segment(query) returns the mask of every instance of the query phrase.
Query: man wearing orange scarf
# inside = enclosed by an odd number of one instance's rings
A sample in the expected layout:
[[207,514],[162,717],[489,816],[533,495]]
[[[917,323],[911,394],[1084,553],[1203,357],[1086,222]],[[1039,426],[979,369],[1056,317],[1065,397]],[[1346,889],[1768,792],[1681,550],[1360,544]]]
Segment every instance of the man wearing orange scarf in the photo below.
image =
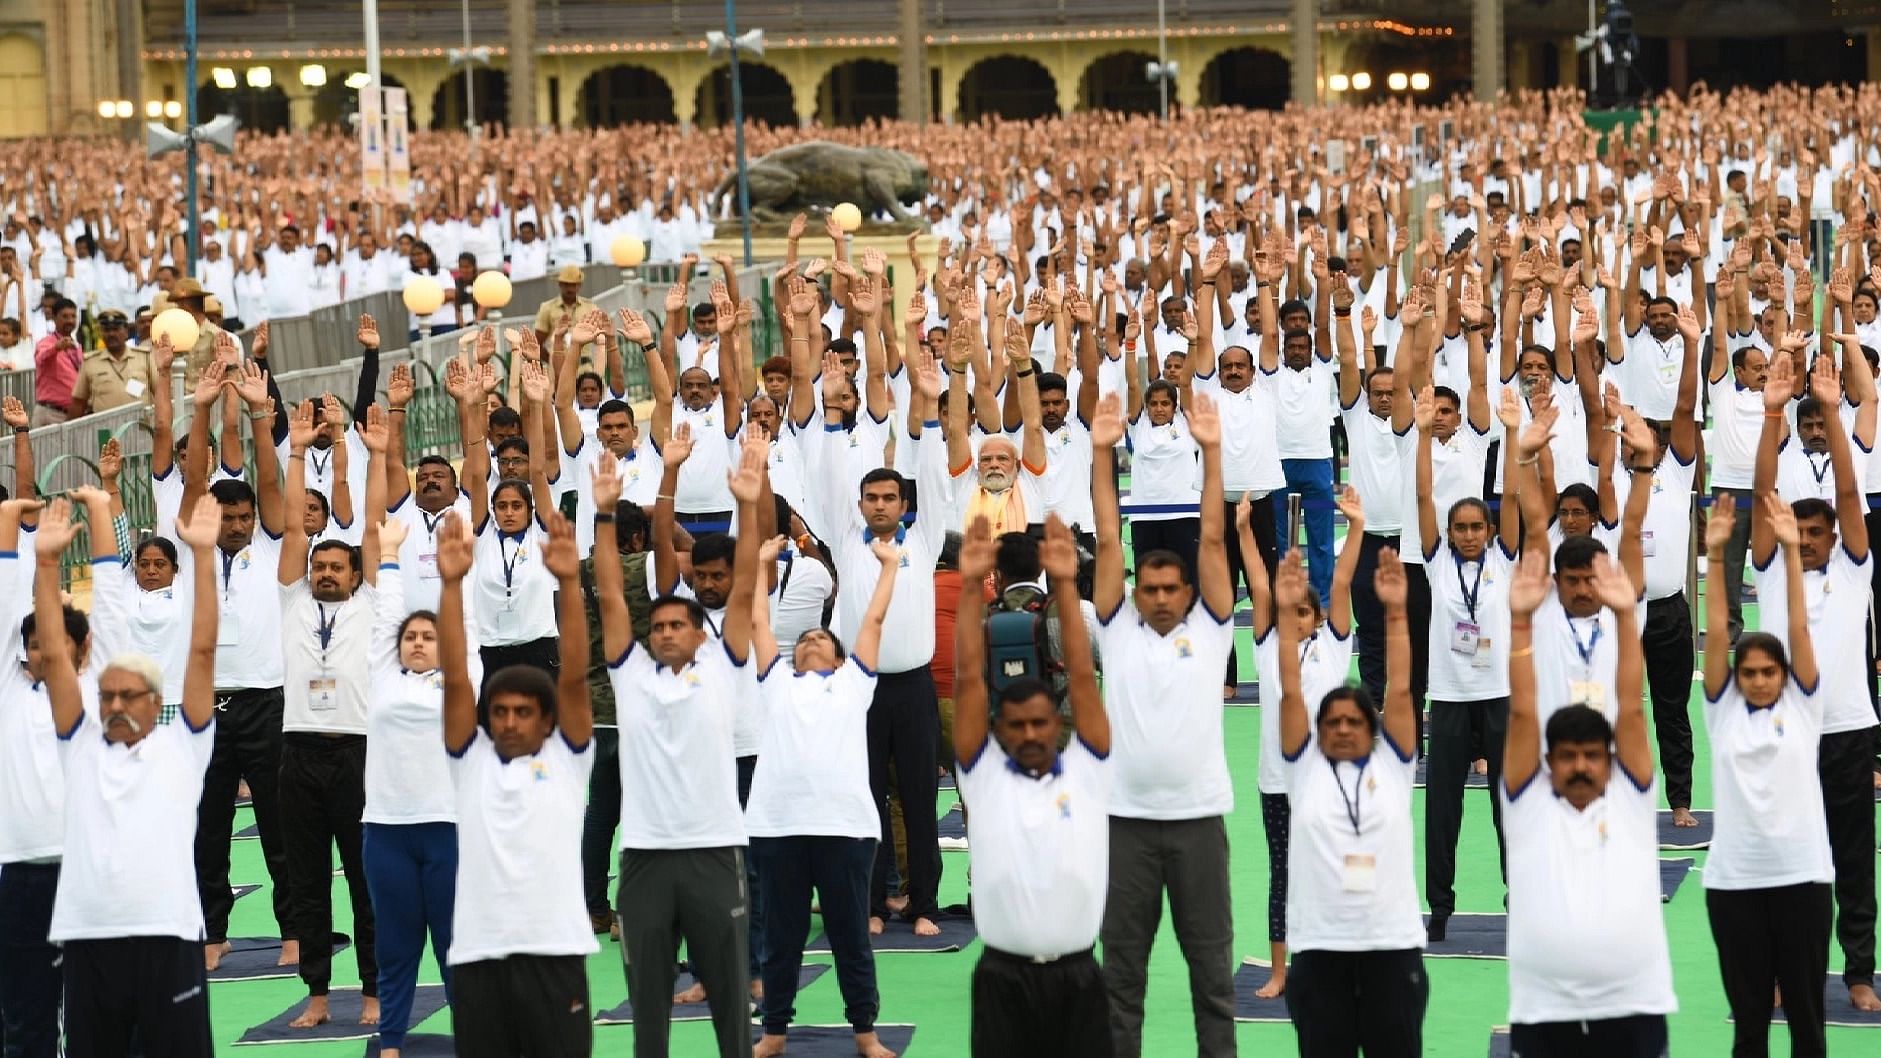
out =
[[969,436],[967,367],[974,342],[981,341],[978,325],[957,326],[950,338],[947,362],[950,390],[947,406],[948,469],[955,483],[955,500],[963,526],[985,517],[995,538],[1006,532],[1025,532],[1031,524],[1043,522],[1046,514],[1037,489],[1037,480],[1046,470],[1046,452],[1036,371],[1020,331],[1013,331],[1005,344],[1008,384],[1014,386],[1022,422],[1021,445],[1004,436],[984,438],[975,457]]

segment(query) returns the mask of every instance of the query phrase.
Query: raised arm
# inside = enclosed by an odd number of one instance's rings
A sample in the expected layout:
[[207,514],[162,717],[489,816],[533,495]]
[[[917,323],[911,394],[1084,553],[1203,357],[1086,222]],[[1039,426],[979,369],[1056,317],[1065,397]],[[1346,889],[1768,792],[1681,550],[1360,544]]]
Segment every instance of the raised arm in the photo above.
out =
[[1417,437],[1414,473],[1415,477],[1418,525],[1425,557],[1432,555],[1440,538],[1440,530],[1432,496],[1433,481],[1432,454],[1435,399],[1433,387],[1427,384],[1417,394],[1413,413]]
[[[985,603],[983,592],[975,590],[993,570],[997,550],[987,519],[981,515],[968,525],[958,558],[958,568],[964,588],[960,594],[955,623],[955,716],[952,733],[954,757],[969,770],[976,762],[988,739],[990,723],[986,680]],[[1100,613],[1104,613],[1102,601],[1098,603]]]
[[729,482],[732,493],[738,504],[737,519],[738,536],[735,542],[733,583],[721,635],[727,652],[737,663],[744,663],[749,658],[753,583],[758,578],[757,557],[760,538],[756,505],[764,490],[768,458],[768,443],[759,430],[747,438],[742,445],[740,462]]
[[151,352],[152,400],[152,446],[150,470],[153,478],[165,478],[174,466],[175,456],[173,431],[175,418],[172,396],[172,366],[174,362],[174,352],[168,337],[159,335],[154,339]]
[[[1108,756],[1112,736],[1097,682],[1088,632],[1085,628],[1077,586],[1078,552],[1074,535],[1055,513],[1047,517],[1044,540],[1038,549],[1041,565],[1048,577],[1052,605],[1057,613],[1063,665],[1069,677],[1068,697],[1078,738],[1098,757]],[[979,595],[977,581],[964,581],[969,589],[961,594]]]
[[[1789,401],[1795,376],[1794,360],[1784,349],[1771,356],[1764,391],[1764,418],[1754,465],[1753,498],[1775,493],[1779,448],[1789,433],[1784,410]],[[1771,558],[1777,543],[1762,505],[1753,509],[1750,539],[1752,562],[1761,569]],[[1834,404],[1824,409],[1832,417]],[[1787,345],[1787,336],[1780,345]]]
[[[1302,690],[1298,626],[1297,621],[1278,621],[1274,627],[1278,637],[1280,700],[1280,749],[1288,759],[1297,758],[1310,740],[1311,724]],[[1311,589],[1299,548],[1290,550],[1277,569],[1274,586],[1275,601],[1282,610],[1290,613],[1304,604]]]
[[1096,523],[1097,550],[1095,564],[1093,601],[1100,620],[1107,622],[1120,608],[1124,592],[1124,561],[1121,539],[1121,514],[1113,468],[1115,447],[1122,439],[1124,431],[1121,402],[1114,392],[1100,397],[1091,426],[1093,463],[1091,475],[1093,507]]
[[264,424],[272,423],[276,417],[268,394],[266,374],[251,361],[242,365],[240,381],[236,385],[236,393],[247,406],[252,428],[257,434],[253,447],[254,453],[257,501],[257,520],[262,530],[275,537],[282,533],[285,523],[281,480],[273,445],[261,433]]
[[[876,669],[886,613],[890,604],[900,560],[900,549],[890,540],[871,538],[870,547],[881,568],[860,625],[855,633],[851,652],[856,661],[871,671]],[[755,593],[752,599],[755,629],[759,623],[758,612],[768,611],[768,605]]]
[[1361,497],[1355,487],[1348,483],[1335,497],[1336,504],[1347,520],[1346,539],[1335,562],[1330,592],[1330,610],[1327,620],[1333,632],[1343,638],[1352,632],[1351,586],[1354,581],[1362,547],[1365,520]]
[[[287,493],[305,503],[305,454],[315,435],[312,400],[302,402],[291,410],[288,427],[290,450],[287,473]],[[309,539],[306,533],[304,517],[286,518],[282,529],[277,575],[278,582],[284,586],[296,584],[308,575]]]
[[675,590],[682,575],[675,540],[674,524],[675,520],[674,506],[677,484],[681,468],[693,449],[689,423],[681,423],[675,430],[665,449],[662,476],[651,517],[652,527],[652,547],[655,570],[655,591],[664,595]]
[[[1735,494],[1728,492],[1719,492],[1705,522],[1705,545],[1709,568],[1725,569],[1725,553],[1737,513]],[[1705,620],[1706,642],[1713,644],[1728,644],[1730,634],[1728,593],[1721,591],[1705,592]],[[1730,651],[1722,649],[1704,651],[1704,685],[1707,696],[1715,700],[1724,690],[1732,672]],[[1798,575],[1792,580],[1800,585],[1801,579]]]
[[[548,538],[543,557],[545,566],[557,579],[557,621],[559,632],[559,662],[555,723],[569,748],[579,753],[589,745],[593,730],[593,711],[587,683],[590,660],[590,640],[579,569],[580,560],[574,528],[559,511],[538,512],[547,529]],[[619,567],[611,553],[595,564]]]
[[1511,610],[1509,668],[1510,711],[1505,739],[1502,777],[1506,792],[1512,796],[1524,789],[1540,769],[1543,735],[1539,718],[1532,624],[1532,614],[1546,599],[1551,585],[1548,577],[1549,559],[1544,550],[1528,549],[1522,554],[1507,593]]
[[1199,393],[1189,414],[1190,433],[1201,450],[1203,479],[1200,501],[1200,541],[1196,573],[1199,598],[1212,616],[1224,622],[1231,618],[1234,606],[1234,591],[1226,558],[1224,525],[1225,519],[1221,458],[1221,421],[1213,400]]
[[1817,687],[1819,674],[1809,627],[1809,616],[1804,594],[1804,578],[1800,554],[1800,535],[1791,505],[1771,491],[1759,496],[1764,516],[1782,549],[1787,575],[1785,579],[1788,608],[1787,644],[1791,674],[1800,686],[1811,691]]
[[[57,498],[42,511],[35,540],[36,565],[32,586],[36,624],[41,629],[62,629],[64,625],[60,563],[61,557],[76,535],[70,502]],[[76,646],[65,634],[39,636],[41,675],[52,710],[55,732],[62,737],[70,737],[83,718],[82,700],[74,653]],[[207,570],[209,564],[204,555],[198,565]],[[206,598],[214,598],[212,584]]]
[[[469,678],[467,631],[464,616],[464,582],[473,562],[474,542],[469,524],[453,511],[446,514],[436,534],[437,568],[442,581],[438,618],[439,657],[443,676],[443,735],[446,751],[459,756],[467,750],[477,730],[476,700],[478,691]],[[585,676],[585,665],[578,675]]]

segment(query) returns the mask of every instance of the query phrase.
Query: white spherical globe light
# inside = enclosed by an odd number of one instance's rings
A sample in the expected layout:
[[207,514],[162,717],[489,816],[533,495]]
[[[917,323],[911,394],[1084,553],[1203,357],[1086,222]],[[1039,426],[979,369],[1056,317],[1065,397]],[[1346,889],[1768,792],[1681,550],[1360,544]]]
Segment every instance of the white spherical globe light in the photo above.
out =
[[173,307],[158,313],[152,321],[151,332],[153,339],[167,336],[173,349],[180,352],[192,349],[200,336],[201,328],[195,317],[185,309]]
[[513,295],[513,289],[511,281],[507,275],[497,270],[487,270],[480,273],[473,282],[471,289],[472,295],[478,305],[492,309],[501,309],[508,305]]
[[402,293],[403,302],[410,311],[419,316],[427,316],[436,312],[443,304],[444,292],[437,279],[429,275],[419,274],[410,276],[407,280]]
[[643,240],[632,235],[624,234],[615,238],[610,245],[610,258],[617,267],[628,268],[635,267],[646,260],[647,250]]
[[854,203],[844,202],[832,207],[831,215],[844,232],[853,232],[859,228],[862,222],[862,215],[858,207]]

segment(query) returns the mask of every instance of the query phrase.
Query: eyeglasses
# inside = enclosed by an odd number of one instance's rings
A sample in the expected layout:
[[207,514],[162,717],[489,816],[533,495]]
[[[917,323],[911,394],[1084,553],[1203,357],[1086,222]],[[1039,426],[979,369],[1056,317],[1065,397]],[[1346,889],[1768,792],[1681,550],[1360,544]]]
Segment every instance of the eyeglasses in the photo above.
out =
[[100,705],[107,705],[121,701],[128,706],[138,700],[155,692],[147,689],[128,691],[121,691],[101,689],[98,693]]

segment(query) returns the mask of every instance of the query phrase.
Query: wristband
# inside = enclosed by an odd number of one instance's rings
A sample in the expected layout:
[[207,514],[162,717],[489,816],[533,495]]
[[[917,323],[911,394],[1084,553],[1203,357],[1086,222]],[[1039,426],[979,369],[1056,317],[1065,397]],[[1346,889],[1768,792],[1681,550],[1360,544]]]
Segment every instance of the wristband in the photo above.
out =
[[1519,631],[1530,630],[1532,626],[1530,621],[1524,620],[1519,621],[1511,621],[1511,631]]
[[612,513],[601,512],[595,514],[593,520],[595,524],[611,524],[615,522],[615,515]]
[[1510,660],[1531,656],[1534,652],[1533,645],[1513,650],[1507,655]]
[[395,407],[387,409],[387,414],[402,414],[406,413],[407,409],[403,407]]
[[1348,308],[1342,310],[1335,308],[1334,311],[1335,318],[1346,319],[1352,315],[1352,310]]
[[1529,466],[1537,464],[1540,458],[1540,452],[1537,453],[1525,459],[1519,457],[1516,461],[1518,466]]
[[254,422],[260,422],[269,421],[275,418],[274,412],[262,412],[260,413],[250,413],[249,418]]
[[656,500],[671,501],[675,501],[676,499],[675,495],[671,494],[656,494]]
[[1035,369],[1030,367],[1015,372],[1015,377],[1019,378],[1023,378],[1031,376],[1035,373]]
[[1645,474],[1650,475],[1656,473],[1656,468],[1649,465],[1645,466],[1633,465],[1629,469],[1636,474]]

